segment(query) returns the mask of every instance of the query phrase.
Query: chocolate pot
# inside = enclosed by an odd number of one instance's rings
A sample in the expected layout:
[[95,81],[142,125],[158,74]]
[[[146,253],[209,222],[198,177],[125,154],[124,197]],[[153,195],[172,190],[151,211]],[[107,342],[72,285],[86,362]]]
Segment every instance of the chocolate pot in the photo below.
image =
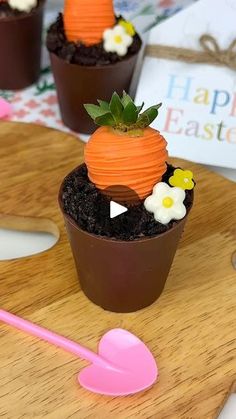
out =
[[13,16],[0,19],[0,89],[18,90],[26,87],[36,82],[40,74],[41,48],[41,40],[43,17],[43,12],[44,2],[42,1],[39,6],[30,13],[19,16]]
[[187,216],[179,222],[175,224],[173,228],[155,237],[128,241],[116,240],[92,234],[82,230],[70,216],[64,212],[62,200],[63,182],[59,194],[59,202],[64,218],[69,240],[70,242],[81,287],[85,294],[90,300],[104,309],[116,312],[133,312],[150,305],[161,295],[169,272],[183,231]]
[[110,65],[98,66],[84,66],[77,64],[70,64],[53,53],[50,54],[52,69],[55,80],[62,120],[71,130],[87,134],[94,132],[96,128],[94,123],[87,113],[84,108],[84,103],[96,103],[98,99],[109,101],[114,91],[121,95],[124,89],[128,93],[138,56],[138,53],[119,62]]

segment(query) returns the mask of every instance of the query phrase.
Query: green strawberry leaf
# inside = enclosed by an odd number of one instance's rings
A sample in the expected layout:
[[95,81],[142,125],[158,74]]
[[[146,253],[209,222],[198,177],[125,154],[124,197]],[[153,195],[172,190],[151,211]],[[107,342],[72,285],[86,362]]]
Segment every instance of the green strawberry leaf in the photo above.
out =
[[124,124],[131,125],[135,124],[138,118],[138,111],[136,106],[133,102],[130,102],[126,105],[122,115],[122,121]]
[[123,90],[123,95],[121,99],[122,105],[123,103],[124,109],[131,101],[133,104],[133,101],[131,97],[124,91]]
[[109,106],[111,112],[114,118],[117,123],[121,122],[122,115],[123,113],[124,107],[120,98],[118,94],[116,93],[117,92],[113,93]]
[[87,112],[91,117],[91,118],[95,120],[95,118],[96,118],[103,115],[108,111],[104,109],[103,109],[97,105],[91,104],[85,104],[84,106]]
[[94,120],[95,123],[100,126],[114,126],[116,125],[116,121],[115,120],[110,112],[107,112],[100,116],[97,116]]
[[101,109],[103,109],[107,111],[111,110],[109,108],[109,103],[105,101],[101,100],[97,100],[97,101],[99,104]]
[[115,92],[112,96],[110,103],[102,100],[98,100],[99,105],[89,104],[84,104],[85,108],[88,113],[93,119],[95,123],[101,126],[111,126],[115,128],[119,131],[126,132],[131,130],[134,131],[137,129],[142,129],[150,125],[158,115],[158,111],[162,104],[158,104],[147,109],[144,112],[140,113],[144,107],[144,103],[141,104],[141,106],[136,106],[132,98],[124,91],[121,97]]
[[138,118],[137,123],[139,126],[140,127],[144,127],[148,126],[155,120],[158,115],[158,111],[159,109],[162,105],[162,103],[159,104],[154,106],[153,106],[145,110]]
[[144,101],[141,106],[137,106],[138,113],[140,113],[142,110],[144,106]]

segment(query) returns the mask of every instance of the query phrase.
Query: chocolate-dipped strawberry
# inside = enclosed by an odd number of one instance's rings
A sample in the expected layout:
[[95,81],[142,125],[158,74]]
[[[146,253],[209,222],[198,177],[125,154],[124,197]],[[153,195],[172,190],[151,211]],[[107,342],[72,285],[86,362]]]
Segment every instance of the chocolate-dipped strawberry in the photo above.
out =
[[115,17],[112,0],[95,0],[91,1],[87,0],[65,0],[64,13],[64,27],[67,40],[73,42],[82,42],[86,45],[93,45],[101,42],[104,32],[106,29],[115,25]]
[[114,93],[110,103],[100,101],[99,106],[95,105],[85,105],[86,109],[96,124],[100,126],[91,137],[85,149],[85,162],[87,166],[89,179],[101,190],[108,188],[111,190],[113,185],[119,185],[127,187],[127,194],[122,196],[126,189],[119,191],[116,187],[113,193],[112,199],[126,202],[133,199],[133,194],[129,197],[129,189],[135,191],[141,200],[146,198],[151,192],[155,184],[160,181],[167,168],[166,163],[168,156],[166,147],[167,143],[163,136],[157,131],[149,126],[157,116],[161,104],[151,107],[142,113],[143,106],[136,106],[130,96],[125,92],[121,98],[117,93]]

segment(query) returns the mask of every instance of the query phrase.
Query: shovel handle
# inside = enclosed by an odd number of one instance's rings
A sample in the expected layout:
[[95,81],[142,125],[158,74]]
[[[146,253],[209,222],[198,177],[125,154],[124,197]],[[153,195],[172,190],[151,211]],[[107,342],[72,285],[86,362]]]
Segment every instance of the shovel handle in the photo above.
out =
[[39,326],[33,323],[23,319],[4,310],[0,310],[0,321],[5,323],[38,338],[63,349],[83,359],[100,366],[111,369],[111,364],[97,354],[75,342],[66,338],[46,329]]

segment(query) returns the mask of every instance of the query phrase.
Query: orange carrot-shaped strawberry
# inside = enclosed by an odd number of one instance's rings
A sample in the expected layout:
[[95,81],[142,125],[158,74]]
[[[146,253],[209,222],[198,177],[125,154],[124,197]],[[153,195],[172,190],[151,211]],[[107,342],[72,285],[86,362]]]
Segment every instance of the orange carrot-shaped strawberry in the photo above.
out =
[[105,29],[113,27],[115,24],[115,17],[113,5],[113,0],[65,0],[64,13],[64,24],[66,36],[69,41],[73,41],[75,42],[80,41],[87,45],[99,43],[102,39]]
[[[158,114],[158,110],[161,104],[152,107],[140,114],[143,105],[140,107],[136,106],[130,96],[125,93],[121,98],[114,92],[110,103],[98,101],[100,106],[94,105],[84,105],[87,111],[97,124],[101,126],[91,137],[86,146],[85,153],[85,160],[88,170],[88,175],[91,181],[101,190],[117,185],[122,185],[136,192],[140,199],[146,198],[151,192],[155,184],[160,181],[166,170],[166,163],[168,156],[166,148],[167,143],[158,130],[149,127]],[[115,187],[112,198],[118,201],[129,201],[133,200],[133,194],[122,196],[122,188],[119,192]]]

